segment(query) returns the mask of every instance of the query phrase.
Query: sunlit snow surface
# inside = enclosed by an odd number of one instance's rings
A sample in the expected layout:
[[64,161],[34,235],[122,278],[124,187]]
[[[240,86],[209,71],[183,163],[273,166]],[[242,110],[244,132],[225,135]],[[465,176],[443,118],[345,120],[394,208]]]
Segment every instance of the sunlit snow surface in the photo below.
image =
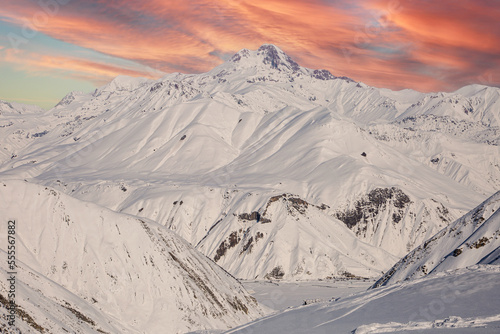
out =
[[471,268],[436,274],[410,282],[370,290],[334,301],[320,303],[289,309],[229,331],[226,333],[273,333],[277,334],[298,333],[312,333],[316,334],[347,333],[447,333],[454,329],[453,333],[500,333],[500,266],[475,266]]
[[309,304],[341,298],[366,290],[374,282],[370,280],[328,280],[324,281],[283,282],[275,281],[244,281],[242,282],[247,291],[255,297],[259,303],[277,311],[283,310],[290,307],[296,307],[305,304]]
[[[166,228],[153,222],[128,215],[117,213],[92,203],[78,200],[53,189],[22,181],[0,181],[0,221],[2,221],[0,237],[0,296],[0,327],[15,329],[7,325],[5,305],[10,288],[8,272],[16,271],[15,301],[21,311],[30,317],[17,317],[15,326],[25,333],[39,328],[48,333],[96,333],[100,330],[106,333],[183,333],[190,330],[204,328],[218,328],[227,329],[261,316],[266,313],[233,277],[193,248],[190,244]],[[6,264],[8,247],[7,220],[15,220],[16,269],[12,270]]]

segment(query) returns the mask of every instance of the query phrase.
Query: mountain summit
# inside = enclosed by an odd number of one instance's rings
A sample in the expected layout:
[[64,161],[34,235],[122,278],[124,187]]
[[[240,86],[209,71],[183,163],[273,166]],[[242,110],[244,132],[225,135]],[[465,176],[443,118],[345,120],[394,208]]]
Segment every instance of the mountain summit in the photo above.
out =
[[243,49],[238,52],[230,59],[229,63],[237,64],[237,66],[245,68],[256,68],[266,72],[275,71],[298,75],[312,76],[317,79],[326,80],[332,80],[338,78],[326,70],[313,70],[302,67],[283,51],[278,47],[272,44],[263,44],[258,50],[254,51]]
[[293,60],[279,48],[277,46],[270,44],[264,44],[256,51],[251,51],[247,49],[244,49],[235,54],[231,59],[232,62],[237,63],[242,63],[246,62],[251,63],[248,65],[254,65],[251,60],[255,60],[269,66],[274,69],[279,70],[286,70],[296,72],[301,70],[301,66]]

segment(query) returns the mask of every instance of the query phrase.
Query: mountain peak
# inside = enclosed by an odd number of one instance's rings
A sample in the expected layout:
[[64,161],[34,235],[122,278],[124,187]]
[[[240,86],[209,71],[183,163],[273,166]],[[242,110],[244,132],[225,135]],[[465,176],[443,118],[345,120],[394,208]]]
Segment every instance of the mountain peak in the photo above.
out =
[[289,74],[310,76],[319,80],[333,80],[338,78],[350,81],[354,81],[346,77],[336,77],[327,70],[313,70],[302,67],[283,51],[278,47],[272,44],[264,44],[254,51],[253,50],[243,49],[236,53],[229,61],[231,64],[237,64],[239,68],[256,68],[264,71],[265,72],[273,71],[282,72]]
[[285,53],[281,49],[276,46],[272,44],[263,44],[259,49],[255,51],[251,51],[247,49],[242,49],[232,57],[230,61],[234,63],[249,63],[253,65],[255,62],[264,64],[271,67],[273,69],[280,71],[287,71],[297,72],[301,70],[301,66],[293,60]]

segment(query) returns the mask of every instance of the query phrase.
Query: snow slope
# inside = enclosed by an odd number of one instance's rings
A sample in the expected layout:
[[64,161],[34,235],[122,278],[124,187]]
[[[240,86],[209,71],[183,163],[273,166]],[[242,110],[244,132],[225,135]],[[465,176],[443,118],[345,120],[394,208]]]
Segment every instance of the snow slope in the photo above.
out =
[[325,301],[336,298],[344,298],[358,292],[364,292],[374,281],[370,279],[363,279],[365,280],[343,278],[328,280],[314,280],[290,282],[274,280],[270,281],[255,280],[247,281],[242,281],[242,283],[249,293],[256,298],[259,304],[267,306],[273,310],[278,311],[293,307]]
[[[57,189],[79,199],[95,202],[110,209],[150,219],[170,228],[213,259],[235,231],[240,234],[235,245],[217,261],[232,273],[245,278],[264,277],[275,268],[284,267],[283,279],[323,278],[347,271],[375,277],[391,266],[393,258],[402,256],[452,222],[497,190],[500,185],[500,157],[498,143],[499,89],[482,86],[469,86],[455,92],[424,94],[408,90],[397,92],[370,87],[322,70],[302,68],[274,45],[264,45],[256,51],[242,50],[227,62],[206,73],[193,75],[172,73],[156,81],[121,76],[90,94],[70,93],[55,108],[37,115],[0,115],[0,121],[9,126],[0,127],[0,176],[5,179],[24,179]],[[308,203],[307,217],[287,208],[287,203],[275,207],[271,224],[251,220],[239,227],[239,215],[256,213],[263,215],[271,198],[284,194]],[[347,244],[331,247],[333,231],[340,231],[347,237]],[[301,251],[285,252],[263,243],[281,244]],[[254,265],[257,254],[269,256],[257,270]],[[347,245],[362,244],[363,252],[347,251]],[[242,252],[252,236],[253,250]],[[308,251],[309,243],[318,247]],[[258,232],[265,236],[256,241]]]
[[[7,259],[7,221],[14,219],[16,224],[15,237],[17,268],[16,301],[25,316],[17,318],[17,326],[23,332],[41,328],[50,333],[74,332],[85,333],[183,333],[191,330],[213,328],[226,329],[264,315],[264,311],[234,278],[169,230],[155,223],[135,217],[117,213],[91,203],[80,201],[51,188],[20,181],[0,181],[0,219],[4,222],[0,239],[0,252],[3,259]],[[1,261],[0,302],[5,306],[8,293],[8,269],[5,261]],[[1,316],[0,321],[4,327],[7,321]],[[7,311],[3,306],[0,311],[5,315]]]
[[448,226],[404,257],[400,261],[375,283],[374,287],[393,284],[402,281],[422,277],[430,273],[462,268],[476,264],[500,264],[500,192],[498,192],[464,216]]
[[452,330],[459,333],[498,333],[500,329],[500,283],[498,279],[500,272],[500,266],[477,265],[470,268],[432,274],[426,277],[412,281],[370,290],[343,298],[285,310],[226,332],[224,333],[298,333],[324,334],[329,333],[364,333],[447,333]]

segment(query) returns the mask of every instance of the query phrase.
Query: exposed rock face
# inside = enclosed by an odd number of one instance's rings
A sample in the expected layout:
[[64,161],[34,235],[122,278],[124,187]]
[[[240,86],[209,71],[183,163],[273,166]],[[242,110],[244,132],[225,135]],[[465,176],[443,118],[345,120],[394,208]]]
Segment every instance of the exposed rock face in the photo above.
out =
[[248,58],[250,55],[250,51],[247,49],[242,49],[242,50],[235,54],[233,56],[230,60],[230,61],[235,63],[239,62],[242,58]]
[[281,279],[285,276],[285,272],[284,272],[282,267],[280,266],[276,266],[278,267],[273,268],[273,270],[267,274],[265,276],[266,279]]
[[312,76],[317,79],[322,80],[332,80],[337,78],[337,77],[333,75],[327,70],[314,70]]
[[287,55],[273,45],[264,45],[259,48],[258,52],[264,55],[264,59],[263,60],[264,64],[270,64],[272,68],[280,70],[283,69],[288,69],[294,71],[299,71],[301,67]]
[[402,256],[419,244],[455,220],[457,216],[441,203],[433,199],[418,203],[412,202],[411,197],[398,188],[393,187],[389,188],[376,188],[355,200],[344,207],[335,211],[334,216],[340,220],[362,240],[376,246],[381,247],[385,250],[397,256]]
[[231,233],[227,240],[228,241],[224,240],[220,245],[216,252],[216,256],[215,254],[214,259],[215,262],[219,261],[219,259],[225,255],[228,249],[230,249],[234,247],[241,241],[241,237],[238,234],[242,232],[241,228],[239,232],[235,231]]
[[[254,211],[251,213],[242,213],[238,215],[238,219],[243,222],[253,222],[262,224],[271,223],[271,219],[265,217],[268,209],[271,204],[281,199],[287,210],[290,215],[294,216],[298,213],[302,215],[306,215],[306,211],[310,204],[306,201],[290,194],[283,194],[281,195],[273,196],[268,201],[262,215],[258,211]],[[214,261],[217,262],[226,255],[227,251],[237,246],[243,240],[243,245],[241,247],[240,255],[247,252],[251,253],[254,243],[263,238],[264,234],[257,230],[254,237],[250,232],[252,227],[249,227],[245,230],[241,229],[231,232],[227,239],[222,241],[219,246],[214,257]],[[316,207],[323,210],[327,207],[323,203],[322,206]]]
[[255,211],[250,214],[246,213],[243,213],[239,215],[239,218],[243,220],[250,220],[248,221],[254,220],[258,222],[261,218],[261,216],[259,212],[258,212]]
[[295,211],[301,214],[305,214],[307,207],[311,206],[315,207],[321,210],[325,210],[330,207],[325,204],[322,204],[318,206],[313,205],[302,199],[297,196],[290,194],[281,194],[283,195],[272,196],[268,201],[265,208],[262,216],[265,216],[269,207],[272,203],[277,201],[281,199],[282,202],[286,204],[289,213],[293,215],[295,214]]
[[380,212],[384,211],[389,207],[393,207],[392,221],[395,225],[400,222],[405,209],[411,201],[409,197],[400,189],[394,187],[390,188],[377,188],[373,190],[366,196],[356,201],[354,208],[339,212],[336,213],[336,217],[342,221],[358,235],[366,235],[367,225],[371,222],[373,222]]

